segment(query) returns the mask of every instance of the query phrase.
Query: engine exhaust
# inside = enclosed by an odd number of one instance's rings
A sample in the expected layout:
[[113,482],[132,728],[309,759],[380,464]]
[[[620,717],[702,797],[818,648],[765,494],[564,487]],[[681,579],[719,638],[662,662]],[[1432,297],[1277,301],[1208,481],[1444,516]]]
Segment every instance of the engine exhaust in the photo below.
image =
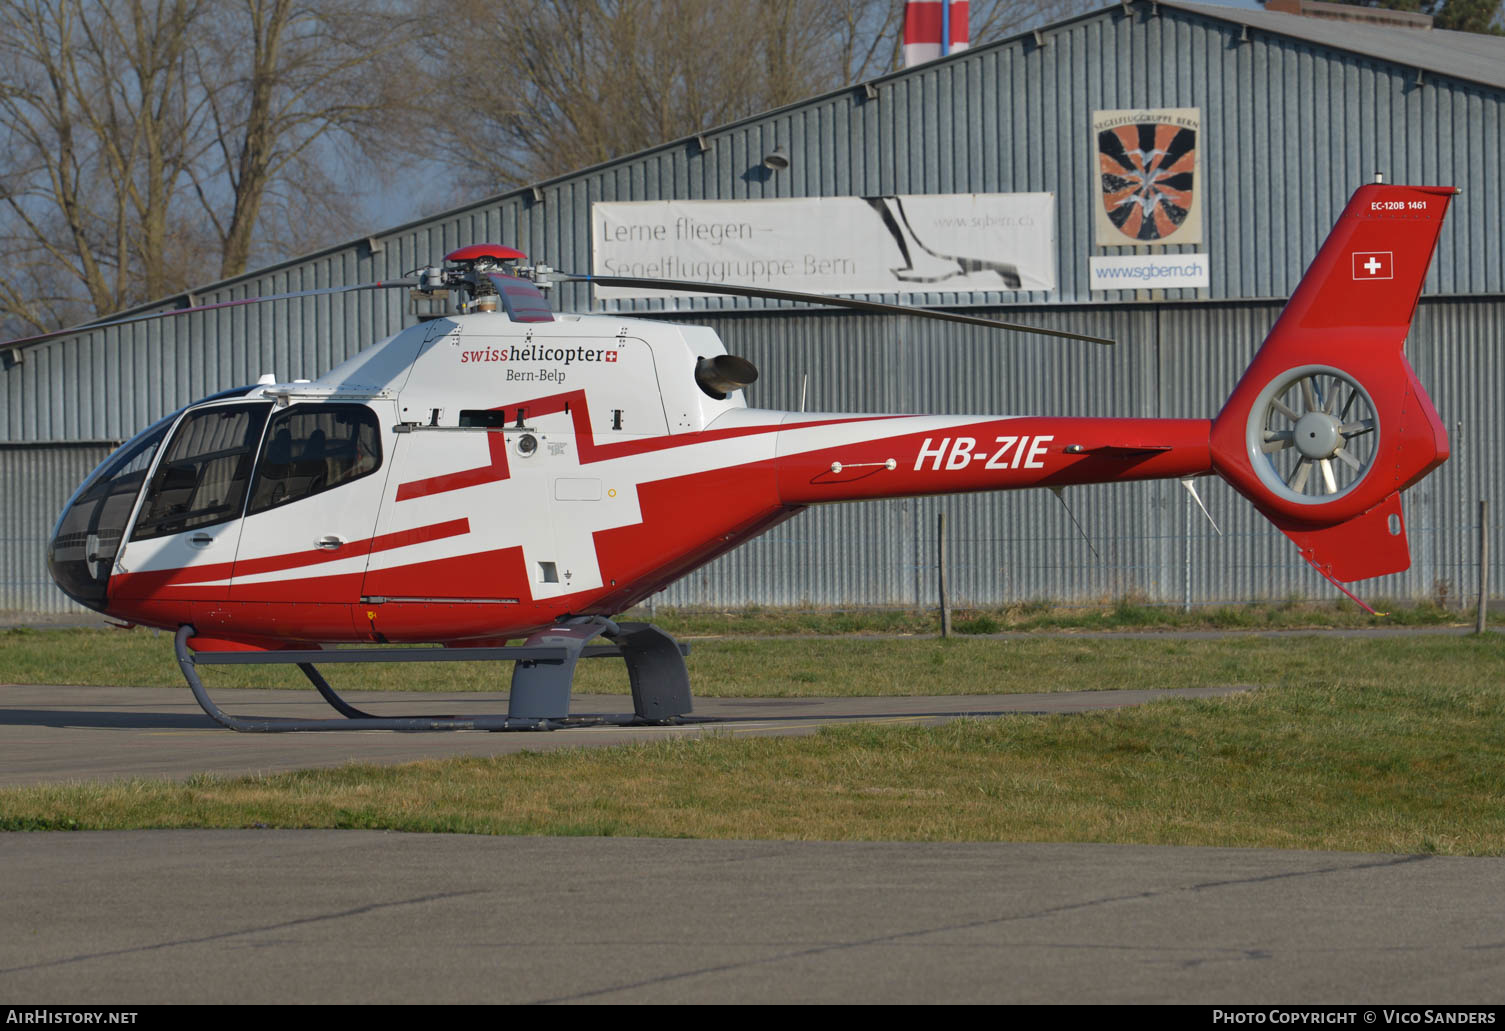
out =
[[720,355],[712,358],[701,357],[696,365],[695,378],[701,390],[713,399],[722,400],[731,392],[744,387],[758,380],[758,369],[746,359],[731,355]]

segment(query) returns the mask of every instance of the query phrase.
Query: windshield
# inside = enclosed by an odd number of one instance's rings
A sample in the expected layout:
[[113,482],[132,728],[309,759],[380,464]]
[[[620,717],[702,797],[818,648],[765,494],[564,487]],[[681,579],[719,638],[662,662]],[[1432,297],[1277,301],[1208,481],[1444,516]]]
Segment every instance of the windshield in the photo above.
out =
[[48,566],[53,579],[66,594],[88,607],[100,608],[104,602],[106,581],[145,476],[164,437],[181,413],[175,412],[147,428],[106,459],[90,476],[69,501],[58,519],[48,551]]
[[[73,599],[91,608],[102,609],[106,594],[106,584],[126,526],[147,473],[166,434],[187,408],[182,408],[150,425],[116,450],[93,471],[66,504],[55,525],[48,549],[49,572],[60,588]],[[255,387],[247,386],[224,391],[202,400],[209,401],[245,395]]]

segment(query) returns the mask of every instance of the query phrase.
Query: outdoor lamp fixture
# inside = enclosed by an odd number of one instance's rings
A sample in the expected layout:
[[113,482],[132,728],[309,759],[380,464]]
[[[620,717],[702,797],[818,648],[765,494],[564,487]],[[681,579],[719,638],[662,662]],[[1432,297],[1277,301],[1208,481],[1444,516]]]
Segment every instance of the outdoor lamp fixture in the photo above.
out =
[[770,170],[777,171],[788,168],[790,163],[789,155],[782,145],[777,145],[775,149],[763,158],[763,165]]

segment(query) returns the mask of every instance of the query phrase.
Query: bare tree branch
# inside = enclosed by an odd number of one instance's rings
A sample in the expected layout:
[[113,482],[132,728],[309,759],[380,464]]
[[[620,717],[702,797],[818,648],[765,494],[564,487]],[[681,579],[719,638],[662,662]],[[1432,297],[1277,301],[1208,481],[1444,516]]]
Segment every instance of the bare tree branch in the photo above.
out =
[[[230,276],[292,239],[311,242],[320,232],[349,233],[349,205],[296,199],[300,181],[328,187],[328,176],[314,166],[342,161],[342,148],[377,150],[402,121],[385,116],[422,92],[402,89],[416,28],[396,0],[168,0],[0,0],[0,147],[0,241],[7,266],[36,259],[51,268],[51,276],[8,278],[0,292],[0,318],[28,322],[71,307],[27,299],[21,287],[29,281],[46,296],[72,296],[37,284],[77,283],[87,308],[100,315],[201,282],[208,268]],[[301,209],[310,216],[301,221],[288,213]]]
[[[410,0],[427,17],[466,24],[467,32],[426,39],[429,77],[452,85],[442,100],[445,116],[424,128],[432,146],[470,186],[487,190],[520,185],[605,161],[896,69],[902,46],[904,0],[620,0],[539,0],[500,7],[486,0]],[[972,41],[980,42],[1060,16],[1087,0],[972,0]],[[498,82],[499,56],[516,74]]]

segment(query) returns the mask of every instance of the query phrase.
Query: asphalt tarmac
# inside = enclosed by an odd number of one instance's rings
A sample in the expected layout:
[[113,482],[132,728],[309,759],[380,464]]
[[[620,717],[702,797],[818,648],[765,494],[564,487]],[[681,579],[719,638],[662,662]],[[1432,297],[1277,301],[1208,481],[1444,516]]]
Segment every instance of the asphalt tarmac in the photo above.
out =
[[0,999],[8,1003],[316,1002],[1139,1003],[1500,1003],[1505,993],[1505,860],[1275,851],[1095,845],[850,843],[518,838],[309,831],[158,832],[0,835]]
[[[1505,1000],[1505,859],[1076,844],[779,842],[487,837],[344,831],[241,830],[0,834],[0,1004],[661,1002],[796,1003],[1483,1003]],[[1244,688],[890,699],[696,699],[704,724],[657,728],[600,727],[544,732],[237,734],[212,724],[185,689],[0,686],[0,786],[141,776],[183,778],[202,771],[229,773],[604,744],[695,734],[801,734],[838,721],[932,722],[972,713],[1077,712],[1168,697],[1227,694]],[[352,702],[384,712],[502,711],[499,696],[352,693]],[[218,699],[236,713],[313,714],[324,706],[312,692],[224,690]],[[581,696],[574,711],[622,711],[627,698]]]
[[[399,733],[388,731],[244,734],[222,728],[203,713],[187,688],[146,688],[0,685],[0,787],[73,780],[105,780],[129,777],[186,779],[196,773],[238,774],[341,765],[350,761],[393,763],[429,758],[603,745],[704,734],[806,734],[830,724],[852,722],[933,722],[963,715],[1076,712],[1138,704],[1164,697],[1208,697],[1248,689],[1234,686],[1176,690],[1100,691],[982,696],[808,699],[694,699],[695,716],[707,721],[675,727],[585,727],[551,731]],[[505,694],[348,692],[348,701],[377,715],[506,713]],[[284,715],[318,718],[335,716],[314,691],[229,689],[214,693],[219,704],[237,715]],[[623,713],[632,710],[629,697],[576,695],[572,713]]]

